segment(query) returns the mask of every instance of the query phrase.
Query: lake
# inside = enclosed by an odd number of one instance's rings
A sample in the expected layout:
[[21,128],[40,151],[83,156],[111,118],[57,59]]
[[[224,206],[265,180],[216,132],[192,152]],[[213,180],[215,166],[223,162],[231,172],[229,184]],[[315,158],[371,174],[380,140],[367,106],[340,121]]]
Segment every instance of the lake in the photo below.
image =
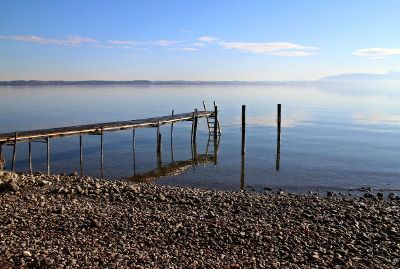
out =
[[[366,187],[389,192],[400,190],[400,84],[374,83],[331,83],[275,85],[197,86],[108,86],[0,87],[0,132],[8,132],[112,121],[118,121],[170,115],[172,108],[177,113],[189,112],[195,109],[203,109],[201,101],[205,100],[211,110],[214,99],[218,105],[222,135],[219,142],[217,164],[211,161],[192,166],[191,121],[174,124],[173,147],[173,157],[171,153],[170,125],[161,126],[161,132],[163,137],[162,166],[168,166],[172,161],[183,164],[182,173],[156,179],[157,184],[163,184],[238,191],[241,187],[251,191],[263,192],[264,188],[283,189],[298,193],[332,191],[347,192],[351,189]],[[104,133],[104,176],[111,179],[118,179],[144,173],[156,169],[159,162],[156,153],[156,128],[136,129],[135,165],[132,150],[132,130]],[[69,173],[79,170],[79,136],[51,139],[51,173]],[[83,137],[83,174],[90,176],[100,177],[100,136],[88,135]],[[46,171],[46,145],[41,143],[33,143],[33,171]],[[196,150],[199,155],[207,152],[208,132],[206,119],[199,119]],[[280,169],[276,170],[276,150],[277,146],[276,107],[278,103],[282,104],[282,123]],[[243,176],[241,161],[241,105],[247,105],[246,150]],[[17,150],[16,171],[28,171],[28,143],[19,143]],[[13,148],[5,146],[3,150],[9,168]]]

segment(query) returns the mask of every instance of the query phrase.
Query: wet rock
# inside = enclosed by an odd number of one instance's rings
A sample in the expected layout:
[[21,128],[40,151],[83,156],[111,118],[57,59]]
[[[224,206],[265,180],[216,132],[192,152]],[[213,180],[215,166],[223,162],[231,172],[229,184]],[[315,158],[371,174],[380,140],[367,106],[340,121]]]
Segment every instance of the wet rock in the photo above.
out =
[[364,198],[372,199],[376,197],[372,194],[370,193],[369,193],[364,193]]

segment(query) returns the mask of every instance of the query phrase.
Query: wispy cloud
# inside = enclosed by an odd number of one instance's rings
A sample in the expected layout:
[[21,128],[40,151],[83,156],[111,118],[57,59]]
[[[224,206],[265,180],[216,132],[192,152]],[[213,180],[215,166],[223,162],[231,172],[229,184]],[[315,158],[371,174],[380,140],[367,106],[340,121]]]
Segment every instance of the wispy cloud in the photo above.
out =
[[361,49],[357,50],[352,54],[359,56],[373,58],[385,58],[389,56],[400,55],[400,48],[369,48],[365,49]]
[[200,42],[197,42],[195,43],[191,46],[198,47],[205,47],[205,44]]
[[202,36],[198,38],[198,40],[204,42],[209,43],[213,43],[219,40],[218,39],[218,38],[213,37],[209,36]]
[[189,47],[175,47],[173,48],[168,48],[167,50],[182,51],[186,51],[191,52],[199,50],[197,48]]
[[175,45],[179,43],[180,43],[180,41],[170,40],[166,40],[163,39],[159,40],[151,42],[153,45],[164,46],[170,46]]
[[260,43],[238,42],[219,42],[220,46],[225,49],[234,49],[246,52],[258,53],[274,55],[291,57],[298,56],[307,56],[312,55],[317,53],[318,48],[314,47],[299,45],[294,43],[286,42],[278,42]]
[[130,46],[143,45],[144,42],[133,41],[127,40],[108,40],[107,43],[114,45],[128,45]]
[[54,39],[46,38],[34,35],[15,35],[13,36],[0,36],[0,39],[6,40],[10,40],[35,43],[46,45],[68,46],[77,46],[81,44],[88,43],[98,43],[98,41],[92,38],[87,37],[75,36],[69,36],[65,39]]

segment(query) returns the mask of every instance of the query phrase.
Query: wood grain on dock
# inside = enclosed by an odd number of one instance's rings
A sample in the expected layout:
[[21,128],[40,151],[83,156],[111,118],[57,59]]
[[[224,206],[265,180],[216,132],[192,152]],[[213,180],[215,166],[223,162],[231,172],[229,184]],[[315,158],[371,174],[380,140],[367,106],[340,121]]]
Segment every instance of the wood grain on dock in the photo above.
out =
[[126,129],[130,129],[154,127],[161,125],[182,121],[192,121],[195,116],[199,118],[204,117],[209,117],[213,115],[215,111],[197,111],[199,112],[194,112],[178,114],[166,116],[143,119],[124,121],[102,123],[83,125],[56,128],[27,131],[19,131],[17,136],[15,132],[9,133],[0,133],[0,144],[12,143],[16,142],[32,140],[36,140],[56,137],[89,134],[99,134],[103,131],[114,131]]

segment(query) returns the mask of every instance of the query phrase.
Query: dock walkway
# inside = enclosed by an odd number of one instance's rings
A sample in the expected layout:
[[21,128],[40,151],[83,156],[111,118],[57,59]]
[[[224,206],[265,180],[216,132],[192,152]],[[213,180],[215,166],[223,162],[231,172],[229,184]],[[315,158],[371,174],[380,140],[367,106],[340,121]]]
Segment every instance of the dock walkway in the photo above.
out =
[[130,129],[154,127],[166,124],[183,121],[192,121],[195,117],[199,118],[206,117],[212,117],[215,111],[199,111],[197,112],[183,113],[174,115],[142,119],[125,121],[101,123],[66,127],[46,129],[8,133],[0,133],[0,144],[4,144],[18,142],[33,140],[45,139],[64,136],[68,136],[90,134],[100,134],[101,131],[114,131],[126,129]]

